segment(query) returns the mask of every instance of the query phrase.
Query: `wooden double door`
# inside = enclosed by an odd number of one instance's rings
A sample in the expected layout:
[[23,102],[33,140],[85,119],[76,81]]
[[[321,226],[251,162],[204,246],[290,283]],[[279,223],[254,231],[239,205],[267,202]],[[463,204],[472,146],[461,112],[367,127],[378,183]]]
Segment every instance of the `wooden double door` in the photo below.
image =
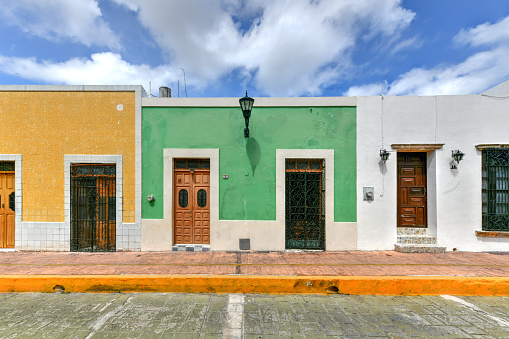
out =
[[210,173],[209,169],[202,169],[186,168],[184,169],[175,169],[174,176],[174,244],[210,244]]
[[398,180],[398,210],[397,227],[417,227],[423,228],[427,227],[427,212],[426,167],[426,152],[401,152],[397,154]]
[[4,173],[0,173],[0,248],[15,248],[15,173]]

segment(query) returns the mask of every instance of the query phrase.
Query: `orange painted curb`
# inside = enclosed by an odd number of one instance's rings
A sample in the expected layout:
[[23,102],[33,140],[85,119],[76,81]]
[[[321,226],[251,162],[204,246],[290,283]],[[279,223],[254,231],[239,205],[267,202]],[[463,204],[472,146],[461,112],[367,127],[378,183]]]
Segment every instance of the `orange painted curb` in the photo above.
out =
[[432,276],[420,277],[398,276],[291,276],[201,275],[67,275],[63,276],[55,275],[2,275],[0,279],[0,292],[54,292],[62,287],[65,292],[173,292],[198,293],[250,293],[273,294],[324,294],[328,293],[351,294],[402,295],[439,295],[443,294],[458,295],[509,296],[509,277],[454,277]]

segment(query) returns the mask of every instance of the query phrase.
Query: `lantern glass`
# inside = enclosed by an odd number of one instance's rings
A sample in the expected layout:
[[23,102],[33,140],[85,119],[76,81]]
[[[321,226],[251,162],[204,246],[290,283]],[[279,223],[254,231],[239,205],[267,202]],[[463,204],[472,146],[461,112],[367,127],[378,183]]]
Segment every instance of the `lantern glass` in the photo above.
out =
[[255,100],[249,97],[248,98],[247,92],[246,90],[246,96],[240,99],[239,100],[240,105],[243,112],[250,112],[252,109],[254,101]]
[[381,151],[380,149],[380,156],[382,161],[385,162],[387,161],[390,155],[390,154],[386,149],[382,149]]
[[454,160],[458,163],[462,160],[465,154],[459,150],[454,150],[456,151],[452,151],[452,156]]

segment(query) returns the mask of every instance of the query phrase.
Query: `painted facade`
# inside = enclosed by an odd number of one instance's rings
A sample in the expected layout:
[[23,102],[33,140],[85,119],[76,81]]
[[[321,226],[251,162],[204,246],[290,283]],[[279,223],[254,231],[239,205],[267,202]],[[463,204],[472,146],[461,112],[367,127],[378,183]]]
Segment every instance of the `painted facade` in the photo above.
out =
[[[356,248],[356,205],[355,196],[356,168],[356,119],[355,98],[293,98],[291,104],[287,98],[257,98],[252,113],[249,138],[244,138],[244,122],[238,100],[234,98],[214,99],[143,98],[143,195],[142,250],[171,250],[183,243],[177,240],[176,212],[177,186],[175,173],[178,159],[210,159],[210,240],[201,247],[213,250],[239,250],[240,241],[248,241],[250,250],[285,250],[285,159],[316,159],[324,162],[325,169],[323,209],[325,209],[325,250],[344,250]],[[154,201],[148,201],[147,196],[154,196]]]
[[[312,98],[256,98],[249,125],[250,137],[244,138],[244,120],[237,98],[147,98],[142,86],[0,86],[0,111],[4,128],[0,141],[0,250],[70,251],[106,250],[123,251],[229,250],[276,250],[316,248],[329,251],[346,250],[461,251],[509,251],[509,141],[506,130],[509,105],[509,81],[478,95],[436,96],[387,96]],[[108,237],[107,245],[75,245],[76,223],[84,217]],[[87,210],[91,191],[96,202],[103,204],[105,213]],[[82,186],[99,167],[102,174],[94,176],[92,190],[81,193]],[[320,228],[320,236],[304,243],[301,236]],[[458,149],[466,155],[459,163],[454,161],[450,153]],[[390,155],[386,162],[381,160],[380,151],[386,149]]]
[[[426,184],[427,214],[426,227],[427,235],[436,239],[436,244],[448,251],[509,251],[509,226],[507,219],[509,178],[505,165],[509,163],[503,159],[502,167],[492,171],[497,176],[492,184],[482,183],[489,174],[482,168],[486,149],[509,151],[509,136],[507,132],[509,103],[509,88],[507,82],[478,95],[436,96],[421,97],[417,96],[394,97],[390,96],[357,97],[357,206],[358,250],[392,250],[398,241],[398,186],[398,158],[409,152],[424,154],[427,174]],[[502,225],[494,227],[498,232],[486,232],[491,226],[482,224],[492,208]],[[374,187],[374,200],[364,200],[364,187]],[[459,150],[466,155],[458,164],[452,159],[453,150]],[[379,156],[380,149],[388,149],[390,156],[384,165]],[[409,242],[420,242],[416,233]]]
[[[325,216],[325,250],[393,250],[428,252],[453,251],[507,251],[509,243],[509,223],[505,221],[509,213],[509,168],[482,169],[490,151],[506,152],[509,166],[509,141],[506,133],[509,86],[504,83],[479,95],[435,96],[379,96],[347,98],[256,98],[250,125],[251,138],[243,138],[243,120],[237,98],[209,99],[145,98],[143,104],[143,197],[154,195],[155,201],[143,201],[142,250],[176,250],[181,242],[175,241],[174,226],[177,199],[174,173],[176,159],[210,159],[210,250],[239,250],[244,240],[250,240],[250,250],[288,250],[285,240],[286,199],[285,166],[286,159],[323,159],[325,163]],[[466,154],[458,164],[451,156],[456,149]],[[379,154],[384,148],[390,152],[389,159],[383,163]],[[498,224],[489,226],[488,217]],[[487,171],[495,171],[490,180]]]
[[117,250],[140,250],[141,208],[139,204],[141,189],[141,99],[143,90],[141,86],[0,86],[0,110],[2,125],[2,133],[0,137],[0,162],[15,164],[15,250],[47,250],[70,251],[72,202],[71,166],[75,164],[105,164],[114,165],[115,171],[112,196],[116,201],[110,201],[110,213],[114,219],[116,234],[113,242]]

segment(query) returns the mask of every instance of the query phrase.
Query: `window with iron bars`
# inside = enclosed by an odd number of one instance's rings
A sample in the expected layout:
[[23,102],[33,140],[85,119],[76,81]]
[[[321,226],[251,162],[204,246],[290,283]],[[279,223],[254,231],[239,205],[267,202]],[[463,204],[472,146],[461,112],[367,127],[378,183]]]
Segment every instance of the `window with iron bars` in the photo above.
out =
[[482,229],[486,231],[509,231],[509,149],[495,148],[483,150],[482,155]]

